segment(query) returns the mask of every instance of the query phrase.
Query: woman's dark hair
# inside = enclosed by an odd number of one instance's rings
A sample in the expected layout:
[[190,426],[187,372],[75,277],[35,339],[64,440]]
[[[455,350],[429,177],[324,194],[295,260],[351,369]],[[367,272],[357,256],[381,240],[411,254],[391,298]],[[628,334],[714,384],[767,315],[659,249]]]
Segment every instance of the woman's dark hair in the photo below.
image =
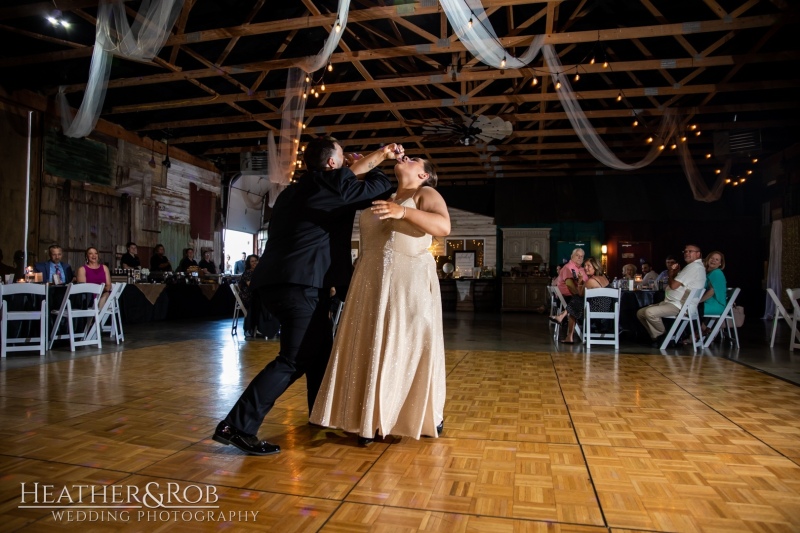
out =
[[98,254],[99,256],[99,252],[96,247],[92,246],[89,246],[85,251],[85,258],[88,263],[88,254],[90,250],[95,250]]
[[251,269],[250,264],[251,257],[252,258],[256,258],[257,261],[259,258],[257,255],[253,254],[252,254],[248,256],[245,261],[245,271],[249,270]]
[[591,257],[585,260],[584,263],[588,263],[587,262],[591,264],[595,271],[595,275],[598,276],[605,276],[604,270],[603,269],[601,265],[595,258]]
[[314,139],[308,143],[304,152],[304,161],[308,169],[314,171],[322,171],[326,169],[328,159],[332,157],[336,154],[336,144],[339,142],[333,137],[328,136]]
[[156,244],[154,248],[152,249],[157,253],[158,248],[164,248],[163,244]]
[[422,184],[435,188],[437,186],[438,180],[437,174],[431,162],[426,159],[422,159],[424,171],[429,175],[428,179]]

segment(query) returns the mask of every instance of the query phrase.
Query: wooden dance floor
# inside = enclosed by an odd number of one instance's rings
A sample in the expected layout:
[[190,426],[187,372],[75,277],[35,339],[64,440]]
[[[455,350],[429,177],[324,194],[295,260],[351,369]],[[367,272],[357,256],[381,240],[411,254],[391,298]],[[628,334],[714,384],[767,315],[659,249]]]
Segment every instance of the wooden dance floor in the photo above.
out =
[[[445,428],[442,438],[415,440],[391,437],[360,448],[354,435],[308,426],[304,380],[294,384],[266,418],[259,435],[282,446],[280,455],[253,458],[211,440],[209,436],[253,375],[278,353],[276,342],[239,342],[221,334],[214,339],[185,340],[138,348],[126,342],[125,350],[0,371],[0,478],[2,531],[313,531],[580,532],[685,531],[722,532],[800,531],[800,387],[722,358],[624,354],[449,350]],[[118,507],[95,508],[92,522],[86,492],[79,500],[76,486],[90,486],[95,494],[100,486],[138,487],[140,499],[148,487],[180,487],[174,495],[184,509],[172,512],[168,507],[133,506],[125,516]],[[213,486],[213,499],[191,492]],[[94,500],[108,505],[110,492]]]

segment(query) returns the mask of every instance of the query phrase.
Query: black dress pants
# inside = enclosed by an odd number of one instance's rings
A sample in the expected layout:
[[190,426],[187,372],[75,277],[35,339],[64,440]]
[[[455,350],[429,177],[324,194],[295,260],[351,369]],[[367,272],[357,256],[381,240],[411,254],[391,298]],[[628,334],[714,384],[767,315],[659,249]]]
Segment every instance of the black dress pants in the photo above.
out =
[[226,423],[246,433],[255,435],[267,414],[279,396],[295,381],[305,373],[307,381],[307,397],[310,415],[325,372],[332,347],[332,328],[329,316],[330,302],[329,291],[306,286],[288,285],[269,285],[257,289],[263,312],[271,313],[281,323],[280,354],[255,376],[225,419]]

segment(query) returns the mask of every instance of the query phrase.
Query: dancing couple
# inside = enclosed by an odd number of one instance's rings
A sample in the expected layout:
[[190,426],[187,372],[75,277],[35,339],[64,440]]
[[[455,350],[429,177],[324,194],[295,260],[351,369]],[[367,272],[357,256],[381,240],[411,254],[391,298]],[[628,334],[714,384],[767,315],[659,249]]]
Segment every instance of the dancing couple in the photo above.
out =
[[[445,392],[445,367],[440,294],[435,262],[428,250],[434,236],[447,236],[451,228],[445,201],[434,188],[437,177],[431,164],[423,159],[406,157],[400,144],[390,144],[366,156],[345,155],[337,140],[329,137],[311,140],[303,154],[308,171],[281,193],[274,205],[267,245],[251,279],[251,289],[257,292],[263,309],[281,321],[280,353],[253,379],[211,437],[255,456],[280,453],[280,447],[256,437],[259,427],[279,396],[305,373],[310,423],[357,433],[360,444],[368,444],[377,436],[438,436],[442,429]],[[361,256],[353,272],[350,245],[354,215],[360,208]],[[332,293],[347,299],[334,343],[329,313]],[[378,164],[393,159],[398,188],[391,198],[386,197],[392,185]]]

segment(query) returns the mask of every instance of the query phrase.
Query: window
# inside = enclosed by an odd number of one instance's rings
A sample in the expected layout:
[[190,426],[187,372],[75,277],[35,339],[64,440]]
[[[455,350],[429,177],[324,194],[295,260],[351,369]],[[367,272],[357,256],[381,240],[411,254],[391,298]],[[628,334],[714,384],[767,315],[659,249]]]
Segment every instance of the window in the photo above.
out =
[[475,253],[476,267],[484,267],[484,239],[478,239],[466,238],[464,239],[446,239],[446,254],[451,262],[454,258],[454,252],[465,251],[474,251]]

